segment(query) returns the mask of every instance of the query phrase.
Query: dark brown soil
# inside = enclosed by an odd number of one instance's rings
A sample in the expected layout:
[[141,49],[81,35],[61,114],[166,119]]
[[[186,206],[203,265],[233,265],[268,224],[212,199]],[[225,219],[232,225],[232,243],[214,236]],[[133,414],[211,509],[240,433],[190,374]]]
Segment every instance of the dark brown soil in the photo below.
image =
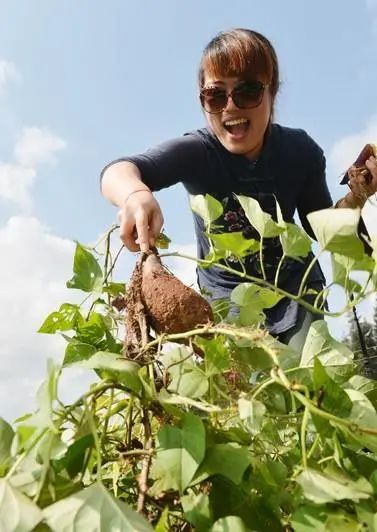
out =
[[165,269],[157,255],[153,252],[143,253],[136,265],[126,291],[126,336],[124,346],[124,355],[129,358],[139,357],[140,348],[146,345],[150,339],[149,331],[151,327],[157,334],[163,333],[167,334],[182,333],[213,321],[212,309],[206,300],[198,293],[184,284]]
[[147,318],[150,325],[157,333],[165,333],[169,334],[185,332],[207,323],[213,321],[213,315],[212,310],[208,302],[198,293],[185,285],[178,279],[164,268],[159,259],[156,255],[150,254],[143,263],[142,278],[142,298]]

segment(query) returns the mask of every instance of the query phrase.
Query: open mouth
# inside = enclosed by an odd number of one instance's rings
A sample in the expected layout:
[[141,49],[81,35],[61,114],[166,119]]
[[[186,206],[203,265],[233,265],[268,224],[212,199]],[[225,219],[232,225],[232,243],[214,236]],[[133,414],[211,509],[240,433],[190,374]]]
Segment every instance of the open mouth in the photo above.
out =
[[228,120],[224,122],[223,123],[224,128],[233,136],[237,137],[241,137],[245,135],[247,133],[250,123],[249,119],[244,118],[240,118],[238,119]]

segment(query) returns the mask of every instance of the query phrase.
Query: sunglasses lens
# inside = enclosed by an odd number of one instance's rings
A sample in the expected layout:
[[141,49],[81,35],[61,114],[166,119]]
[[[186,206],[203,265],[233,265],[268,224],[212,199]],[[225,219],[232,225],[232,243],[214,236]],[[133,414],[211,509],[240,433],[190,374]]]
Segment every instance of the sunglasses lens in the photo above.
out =
[[201,93],[201,101],[202,105],[207,112],[212,113],[217,113],[222,111],[226,107],[227,103],[227,96],[225,91],[220,89],[215,89],[209,88],[211,89],[204,89]]
[[260,104],[263,97],[264,89],[264,84],[258,81],[254,81],[252,82],[246,82],[238,87],[235,88],[232,95],[233,100],[236,106],[240,108],[251,108],[256,107]]
[[[236,106],[243,109],[252,108],[259,106],[262,100],[265,86],[262,82],[257,80],[251,81],[243,82],[232,90],[231,97]],[[228,97],[225,90],[218,88],[204,88],[200,94],[201,104],[206,111],[210,113],[220,113],[226,108],[228,101]]]

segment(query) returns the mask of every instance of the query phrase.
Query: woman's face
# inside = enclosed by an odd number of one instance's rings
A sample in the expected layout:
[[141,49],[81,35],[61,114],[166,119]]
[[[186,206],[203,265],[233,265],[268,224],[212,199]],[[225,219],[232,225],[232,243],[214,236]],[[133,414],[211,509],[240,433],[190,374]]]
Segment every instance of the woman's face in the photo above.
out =
[[[234,104],[233,99],[229,96],[225,109],[218,114],[214,114],[204,111],[210,128],[225,148],[232,153],[237,154],[241,154],[250,159],[255,159],[259,154],[261,150],[266,129],[269,123],[272,110],[272,98],[267,86],[263,93],[263,97],[260,103],[257,107],[246,109],[239,108]],[[203,88],[215,88],[224,89],[228,94],[237,86],[245,80],[237,77],[220,77],[216,78],[205,75]]]

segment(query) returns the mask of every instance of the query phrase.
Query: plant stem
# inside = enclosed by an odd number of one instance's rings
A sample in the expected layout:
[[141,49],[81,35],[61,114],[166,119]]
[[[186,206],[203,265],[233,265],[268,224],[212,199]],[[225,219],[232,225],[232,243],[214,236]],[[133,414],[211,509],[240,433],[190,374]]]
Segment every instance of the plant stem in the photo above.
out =
[[[90,407],[86,403],[86,408],[89,426],[92,434],[95,445],[97,457],[97,481],[102,483],[102,470],[101,472],[102,465],[102,461],[101,446],[100,441],[98,437],[97,428],[94,420],[93,413]],[[95,403],[97,401],[94,401],[94,405]]]
[[104,451],[104,445],[108,428],[109,422],[111,415],[111,411],[113,403],[114,397],[114,388],[111,388],[110,391],[109,403],[108,404],[107,410],[103,424],[102,432],[100,440],[100,445],[102,450]]
[[[231,337],[248,339],[252,341],[256,341],[261,339],[266,336],[266,332],[261,330],[245,331],[244,328],[238,328],[230,326],[227,326],[223,325],[214,326],[208,325],[182,333],[177,333],[168,335],[164,335],[164,340],[168,342],[192,337],[197,335],[206,334],[223,334]],[[159,337],[144,346],[140,353],[141,354],[159,343],[160,339]]]
[[[161,254],[160,257],[179,257],[194,261],[199,265],[203,266],[204,268],[212,265],[216,265],[216,267],[242,278],[253,282],[256,284],[270,289],[281,295],[299,303],[303,307],[312,312],[330,317],[339,317],[366,298],[375,293],[374,289],[368,293],[365,293],[360,296],[351,303],[344,306],[340,311],[332,312],[316,308],[305,300],[300,297],[302,296],[292,294],[278,287],[263,279],[249,275],[244,274],[238,270],[236,270],[219,262],[208,261],[203,259],[199,259],[195,257],[177,252],[170,252],[172,253]],[[313,259],[311,267],[313,267],[315,262],[320,254]],[[306,283],[306,278],[302,280]]]
[[300,298],[302,297],[304,288],[305,288],[306,282],[312,269],[318,260],[323,250],[320,250],[318,254],[315,255],[305,271],[301,282],[300,285],[298,293],[298,297]]
[[279,261],[276,271],[275,276],[274,283],[275,287],[278,287],[278,280],[281,268],[286,256],[284,253],[283,254],[280,260]]
[[270,378],[259,385],[255,391],[251,394],[251,399],[255,399],[263,390],[272,384],[275,383],[275,380],[271,378]]
[[143,407],[142,421],[144,429],[144,452],[147,452],[143,460],[142,465],[142,469],[139,478],[138,477],[139,492],[137,504],[137,511],[142,514],[144,510],[145,498],[148,488],[148,479],[149,471],[151,460],[152,438],[152,434],[150,422],[148,409]]
[[307,469],[307,458],[306,437],[306,432],[309,414],[309,410],[306,406],[304,413],[301,425],[301,430],[300,434],[301,440],[302,460],[304,469]]
[[307,459],[309,460],[311,458],[319,444],[321,439],[320,434],[317,434],[313,443],[308,453],[307,454]]
[[261,235],[259,247],[259,255],[261,270],[263,280],[266,280],[266,276],[264,267],[263,258],[263,236]]
[[131,396],[129,403],[127,417],[127,438],[126,443],[128,449],[131,445],[132,435],[133,421],[132,423],[133,411],[133,397]]

